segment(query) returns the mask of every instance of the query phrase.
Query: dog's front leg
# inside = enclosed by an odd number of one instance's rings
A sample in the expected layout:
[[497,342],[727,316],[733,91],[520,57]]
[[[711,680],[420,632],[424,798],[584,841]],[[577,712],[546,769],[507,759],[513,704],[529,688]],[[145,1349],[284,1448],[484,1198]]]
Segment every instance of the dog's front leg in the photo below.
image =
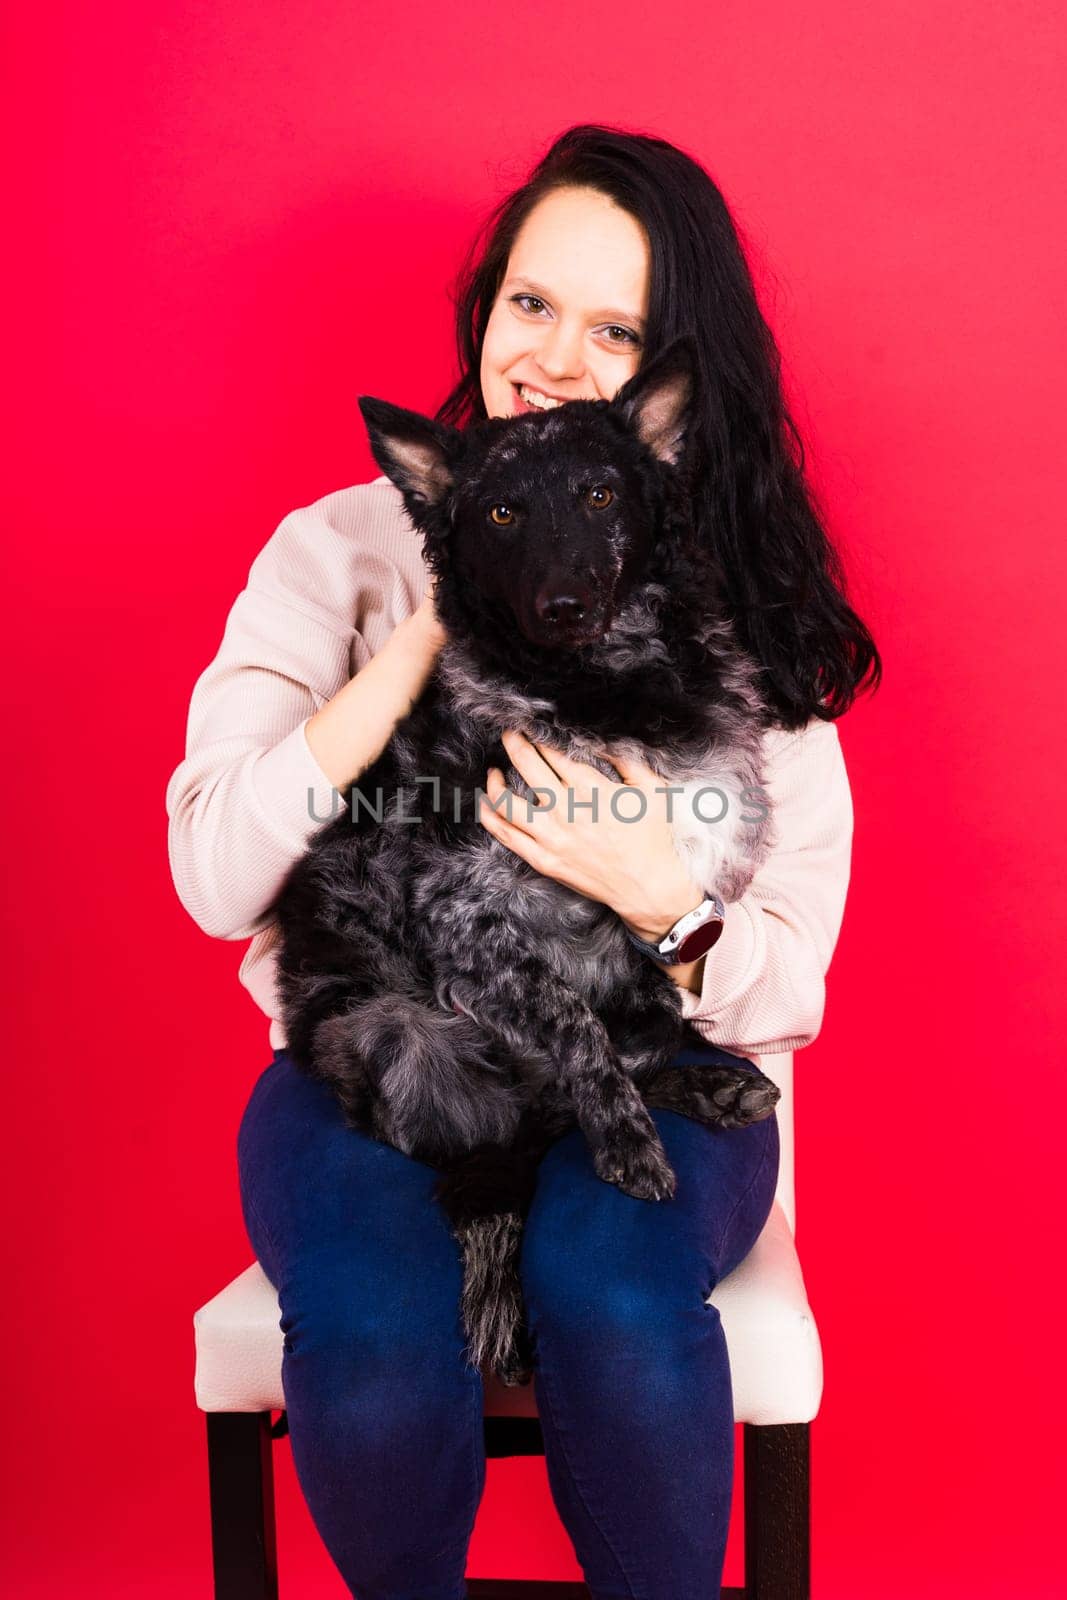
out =
[[643,957],[637,957],[637,969],[630,980],[597,1008],[624,1070],[642,1090],[661,1068],[667,1065],[684,1043],[685,1026],[677,987],[662,970]]
[[675,1176],[656,1128],[633,1081],[622,1070],[606,1029],[586,1003],[537,956],[523,947],[507,923],[494,919],[490,929],[483,909],[475,925],[494,957],[489,966],[478,956],[466,929],[459,930],[449,921],[454,908],[445,907],[428,917],[440,951],[447,951],[447,970],[441,973],[439,984],[448,997],[490,1034],[502,1040],[509,1053],[520,1061],[532,1051],[553,1063],[557,1084],[570,1100],[576,1119],[589,1145],[598,1176],[638,1198],[660,1200],[675,1192]]
[[683,1019],[676,985],[657,968],[646,962],[622,996],[616,996],[599,1010],[624,1068],[639,1086],[646,1106],[672,1110],[712,1127],[729,1128],[746,1126],[771,1114],[781,1094],[777,1086],[754,1066],[744,1068],[707,1062],[671,1066],[672,1057],[687,1043],[703,1044],[703,1040]]

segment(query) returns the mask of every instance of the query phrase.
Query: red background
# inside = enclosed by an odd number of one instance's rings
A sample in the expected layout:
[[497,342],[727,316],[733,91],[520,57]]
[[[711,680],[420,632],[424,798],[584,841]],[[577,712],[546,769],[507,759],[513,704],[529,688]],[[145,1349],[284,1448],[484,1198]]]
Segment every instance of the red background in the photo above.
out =
[[[4,928],[8,1007],[3,1541],[11,1594],[208,1596],[209,1539],[203,1421],[192,1395],[192,1311],[249,1262],[236,1185],[235,1130],[253,1082],[268,1061],[267,1024],[236,984],[241,946],[208,940],[181,910],[168,875],[164,788],[183,751],[187,700],[256,553],[288,509],[375,474],[355,400],[366,392],[432,411],[452,377],[448,284],[476,222],[566,125],[596,119],[670,137],[707,164],[749,235],[761,294],[784,351],[788,385],[860,608],[883,648],[888,683],[840,724],[857,813],[853,877],[821,1038],[796,1058],[799,1246],[826,1358],[826,1396],[813,1428],[813,1567],[818,1600],[1062,1594],[1062,1300],[1064,809],[1062,800],[1063,24],[1056,4],[785,3],[641,5],[403,6],[154,3],[8,6],[2,107],[10,208],[4,433],[9,444]],[[469,1566],[474,1575],[577,1577],[538,1460],[492,1463]],[[278,1446],[280,1561],[285,1594],[337,1598],[345,1591],[309,1521],[284,1443]],[[725,1581],[740,1582],[740,1519],[735,1521]]]

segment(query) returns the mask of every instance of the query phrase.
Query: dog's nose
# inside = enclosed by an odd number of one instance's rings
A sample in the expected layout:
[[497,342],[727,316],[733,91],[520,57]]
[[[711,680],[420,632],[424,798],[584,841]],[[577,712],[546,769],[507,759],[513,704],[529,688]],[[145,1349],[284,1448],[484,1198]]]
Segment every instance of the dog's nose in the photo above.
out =
[[592,605],[591,595],[580,587],[572,586],[571,592],[558,593],[554,588],[539,593],[535,600],[535,610],[540,621],[565,629],[579,626],[585,619]]

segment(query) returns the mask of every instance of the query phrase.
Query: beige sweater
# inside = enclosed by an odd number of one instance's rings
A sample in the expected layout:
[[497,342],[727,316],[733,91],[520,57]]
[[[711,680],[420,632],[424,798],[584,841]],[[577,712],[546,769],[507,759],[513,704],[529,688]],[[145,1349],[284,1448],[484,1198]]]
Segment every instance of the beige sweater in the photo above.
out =
[[[171,775],[166,794],[169,860],[177,895],[203,932],[225,940],[250,940],[238,977],[269,1019],[271,1048],[286,1044],[274,983],[277,934],[271,908],[286,874],[330,811],[335,791],[306,744],[305,723],[383,646],[394,627],[420,604],[428,580],[419,537],[409,521],[399,490],[384,476],[327,495],[287,515],[251,565],[247,584],[231,608],[218,652],[193,686],[184,759]],[[683,1009],[709,1041],[742,1054],[790,1051],[810,1043],[820,1030],[825,998],[825,977],[838,936],[849,879],[853,820],[851,796],[836,725],[814,719],[799,733],[774,729],[765,734],[766,788],[773,804],[778,844],[741,899],[727,906],[724,932],[705,960],[702,994],[680,990]]]

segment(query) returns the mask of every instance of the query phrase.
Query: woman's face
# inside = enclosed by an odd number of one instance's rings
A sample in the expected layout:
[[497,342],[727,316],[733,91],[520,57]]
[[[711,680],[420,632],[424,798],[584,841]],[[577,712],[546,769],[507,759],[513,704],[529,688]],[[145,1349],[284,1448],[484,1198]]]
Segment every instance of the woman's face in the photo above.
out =
[[503,280],[488,321],[480,362],[480,383],[488,417],[508,417],[536,408],[520,395],[520,386],[563,402],[572,399],[611,399],[640,365],[647,311],[650,258],[647,236],[637,220],[598,190],[570,188],[549,193],[530,213],[514,242]]

